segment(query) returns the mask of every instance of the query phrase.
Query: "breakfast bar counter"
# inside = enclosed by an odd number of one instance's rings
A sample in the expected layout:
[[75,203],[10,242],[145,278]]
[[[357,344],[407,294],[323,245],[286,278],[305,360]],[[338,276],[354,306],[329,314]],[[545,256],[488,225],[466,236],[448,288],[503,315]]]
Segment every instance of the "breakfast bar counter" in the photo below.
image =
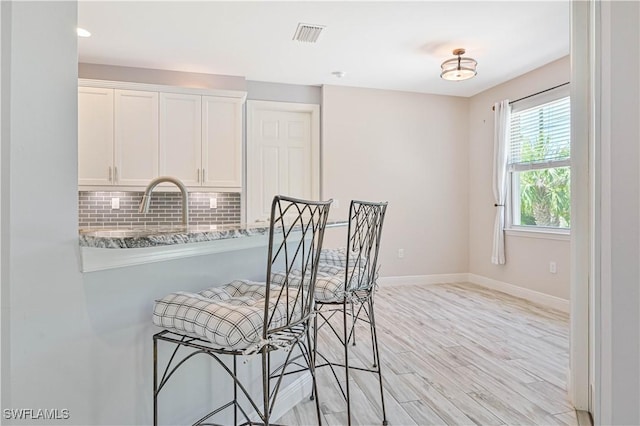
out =
[[[80,229],[79,240],[82,272],[89,272],[195,256],[267,246],[269,234],[269,222],[258,222],[251,224],[214,225],[201,225],[185,227],[161,227]],[[346,226],[347,221],[331,221],[327,223],[327,228],[333,227]]]
[[200,225],[185,227],[166,227],[161,226],[153,227],[132,228],[80,229],[79,242],[81,247],[105,248],[110,249],[142,248],[222,240],[267,235],[269,231],[269,224],[261,223],[250,225],[233,224],[229,225]]

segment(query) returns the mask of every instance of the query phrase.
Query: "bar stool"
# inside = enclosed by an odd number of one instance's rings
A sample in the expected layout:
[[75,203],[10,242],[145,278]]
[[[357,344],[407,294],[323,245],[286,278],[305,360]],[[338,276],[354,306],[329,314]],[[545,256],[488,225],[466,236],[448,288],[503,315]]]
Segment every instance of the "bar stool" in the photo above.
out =
[[[349,375],[349,370],[354,369],[374,373],[378,376],[382,414],[382,424],[387,425],[380,357],[376,330],[374,310],[374,296],[376,291],[378,271],[377,262],[382,228],[388,202],[377,203],[353,200],[350,205],[347,246],[340,249],[323,249],[320,256],[315,290],[316,316],[314,320],[314,341],[313,356],[315,368],[329,367],[333,374],[347,403],[347,422],[351,426],[351,413]],[[372,368],[352,367],[349,362],[349,344],[356,345],[355,334],[356,324],[360,321],[367,323],[371,334],[372,350]],[[318,346],[318,334],[325,326],[330,329],[329,335],[335,338],[344,346],[344,363],[329,359]],[[345,368],[346,381],[344,387],[340,384],[335,367]],[[342,316],[342,324],[337,326],[330,321],[335,314]]]
[[[318,262],[331,200],[315,202],[276,195],[272,201],[270,224],[266,283],[237,280],[221,287],[210,288],[197,293],[178,292],[169,294],[154,304],[153,323],[164,329],[153,336],[154,370],[154,425],[158,425],[158,396],[176,371],[192,358],[202,354],[208,356],[231,377],[233,394],[230,400],[222,404],[196,421],[194,425],[211,424],[207,421],[228,408],[233,408],[234,424],[238,425],[240,414],[245,424],[254,424],[250,413],[254,413],[262,424],[268,425],[284,376],[309,370],[313,381],[313,394],[317,395],[315,367],[312,361],[311,320],[314,315],[314,294]],[[261,355],[262,401],[256,401],[238,375],[237,357],[253,354]],[[172,353],[160,377],[158,373],[158,346],[159,342],[170,345]],[[273,367],[272,353],[284,349],[284,361]],[[278,285],[272,282],[273,270],[286,277]],[[295,270],[299,279],[297,286],[289,285],[289,276]],[[321,424],[319,401],[316,397],[316,413]],[[186,349],[186,354],[178,356],[179,349]],[[231,357],[231,367],[223,361]]]

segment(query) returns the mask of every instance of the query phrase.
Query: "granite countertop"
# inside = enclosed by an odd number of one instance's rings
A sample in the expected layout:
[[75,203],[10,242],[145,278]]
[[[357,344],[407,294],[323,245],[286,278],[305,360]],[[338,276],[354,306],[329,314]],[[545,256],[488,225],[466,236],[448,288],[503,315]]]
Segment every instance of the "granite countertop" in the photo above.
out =
[[[264,222],[250,224],[216,225],[203,225],[183,227],[168,227],[122,228],[80,229],[79,242],[80,247],[102,248],[113,249],[154,247],[242,238],[265,235],[269,235],[269,222]],[[327,227],[343,226],[348,223],[345,221],[328,221]]]

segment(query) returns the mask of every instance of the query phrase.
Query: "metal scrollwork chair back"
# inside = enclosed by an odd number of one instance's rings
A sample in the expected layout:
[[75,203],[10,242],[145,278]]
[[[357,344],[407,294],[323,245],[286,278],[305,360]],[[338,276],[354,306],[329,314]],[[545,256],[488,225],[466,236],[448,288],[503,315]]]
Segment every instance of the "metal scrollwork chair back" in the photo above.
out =
[[[316,293],[317,314],[314,323],[314,361],[316,368],[329,367],[347,403],[347,423],[351,425],[351,413],[349,375],[350,368],[374,373],[378,376],[382,414],[382,424],[387,425],[382,378],[374,311],[374,297],[376,290],[378,274],[378,258],[383,225],[388,202],[370,202],[353,200],[350,206],[346,249],[324,249],[320,260]],[[365,322],[371,334],[371,344],[372,364],[368,367],[350,367],[349,346],[356,344],[355,330],[358,322]],[[323,328],[329,328],[328,337],[337,339],[343,347],[344,353],[343,360],[330,359],[330,355],[326,355],[318,341],[318,331]],[[336,370],[337,367],[345,369],[346,380],[341,381]],[[336,321],[339,316],[343,321]]]
[[[314,294],[318,262],[331,201],[310,201],[277,195],[273,200],[271,211],[266,278],[262,283],[245,280],[236,280],[228,284],[204,290],[198,293],[174,292],[155,302],[153,323],[165,329],[154,335],[154,425],[158,424],[158,396],[173,374],[190,359],[199,354],[208,355],[231,378],[232,400],[221,404],[193,423],[197,425],[208,424],[225,410],[233,409],[233,423],[269,425],[283,379],[289,375],[310,372],[313,380],[313,393],[317,395],[314,365],[312,361],[311,321],[314,316]],[[246,361],[255,355],[261,357],[262,392],[243,383],[238,372],[237,357],[244,357]],[[167,342],[174,345],[162,375],[158,375],[158,342]],[[316,412],[321,423],[319,402],[316,397]],[[186,348],[187,354],[178,356],[178,350]],[[230,355],[232,363],[224,362]],[[271,357],[275,353],[279,353],[279,357]]]

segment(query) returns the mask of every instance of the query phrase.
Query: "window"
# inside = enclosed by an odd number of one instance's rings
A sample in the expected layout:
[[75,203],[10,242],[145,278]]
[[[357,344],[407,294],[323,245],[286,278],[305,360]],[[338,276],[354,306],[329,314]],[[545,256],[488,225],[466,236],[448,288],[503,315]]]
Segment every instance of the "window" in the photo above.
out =
[[510,146],[508,170],[510,175],[510,224],[512,229],[569,231],[570,227],[570,101],[567,85],[560,91],[556,90],[513,105],[510,123]]

